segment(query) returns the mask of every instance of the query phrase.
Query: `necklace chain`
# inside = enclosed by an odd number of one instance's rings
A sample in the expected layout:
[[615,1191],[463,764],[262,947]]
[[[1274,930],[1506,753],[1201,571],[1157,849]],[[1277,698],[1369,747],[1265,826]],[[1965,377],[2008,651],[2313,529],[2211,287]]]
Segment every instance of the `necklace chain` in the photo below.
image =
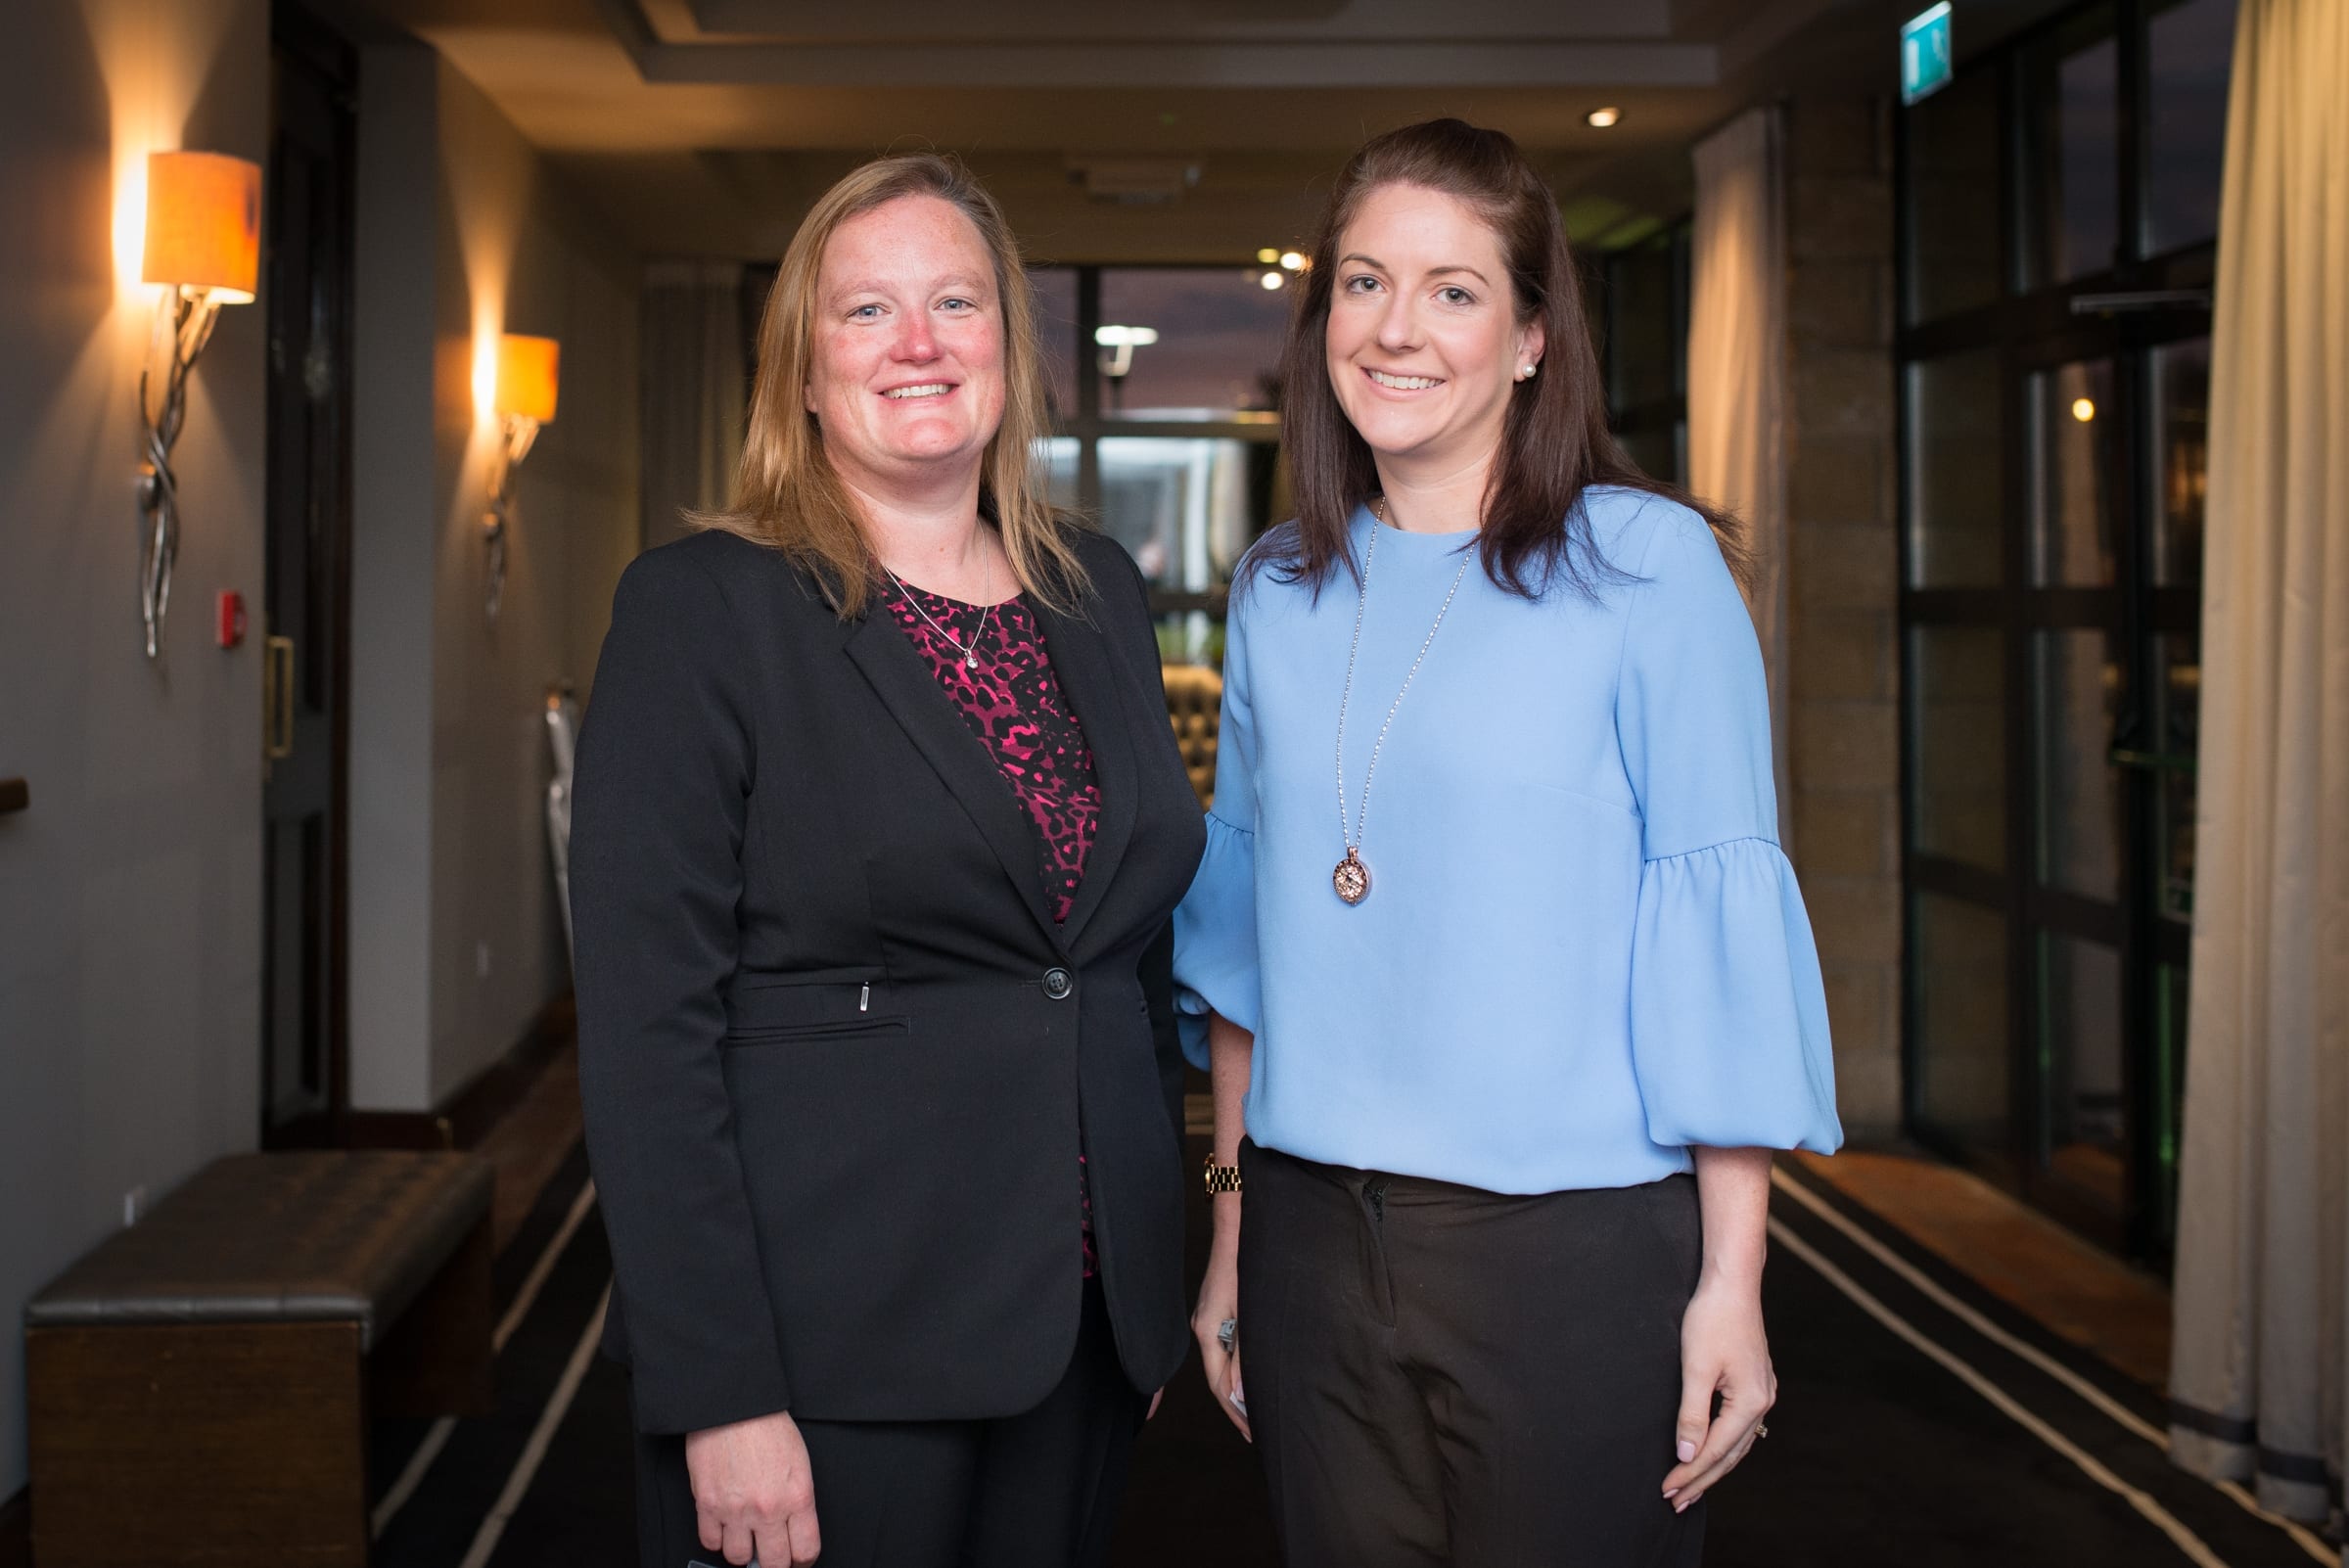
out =
[[960,654],[966,669],[975,669],[977,665],[976,650],[985,635],[987,627],[996,609],[993,603],[986,606],[978,626],[967,647],[923,607],[912,588],[893,571],[884,567],[908,605]]
[[1383,497],[1369,503],[1375,521],[1365,553],[1358,597],[1358,610],[1341,702],[1337,740],[1336,773],[1341,834],[1350,861],[1356,858],[1363,838],[1375,770],[1390,727],[1427,654],[1463,580],[1473,553],[1464,553],[1462,563],[1380,728],[1366,773],[1361,800],[1351,836],[1347,834],[1348,804],[1344,776],[1344,736],[1366,602],[1370,570],[1378,539],[1386,521]]

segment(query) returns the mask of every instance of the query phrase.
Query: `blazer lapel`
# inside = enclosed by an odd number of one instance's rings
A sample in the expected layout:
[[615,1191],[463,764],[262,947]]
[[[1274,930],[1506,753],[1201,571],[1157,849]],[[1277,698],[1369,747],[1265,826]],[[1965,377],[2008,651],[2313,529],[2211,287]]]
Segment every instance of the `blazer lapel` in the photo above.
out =
[[1131,724],[1131,686],[1122,660],[1097,625],[1036,606],[1034,611],[1043,629],[1054,671],[1086,738],[1102,802],[1094,838],[1070,915],[1062,927],[1062,941],[1072,946],[1106,894],[1132,835],[1137,811],[1138,767]]
[[1064,938],[1044,901],[1040,846],[1010,786],[903,634],[884,614],[876,611],[850,624],[844,647],[898,722],[928,761],[997,857],[1046,937],[1060,947]]

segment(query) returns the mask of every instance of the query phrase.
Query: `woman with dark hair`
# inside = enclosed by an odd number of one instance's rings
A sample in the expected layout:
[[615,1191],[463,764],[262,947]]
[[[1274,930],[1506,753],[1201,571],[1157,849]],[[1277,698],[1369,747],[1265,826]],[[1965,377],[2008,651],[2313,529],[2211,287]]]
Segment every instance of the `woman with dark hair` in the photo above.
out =
[[769,299],[736,500],[703,531],[640,557],[622,578],[577,758],[573,860],[581,1088],[588,1145],[616,1272],[606,1343],[630,1368],[641,1562],[929,1568],[1082,1568],[1101,1562],[1129,1450],[1152,1396],[1183,1360],[1179,1083],[1167,927],[1201,854],[1201,818],[1168,721],[1144,583],[1118,544],[1054,513],[1029,458],[1045,407],[1027,274],[1000,209],[959,163],[926,154],[866,163],[820,198],[789,246]]
[[1759,1302],[1772,1148],[1838,1146],[1823,991],[1804,906],[1776,840],[1764,668],[1737,585],[1733,522],[1635,471],[1607,433],[1599,374],[1556,201],[1507,136],[1443,119],[1381,135],[1359,152],[1332,189],[1286,343],[1284,431],[1300,511],[1243,563],[1228,628],[1219,775],[1207,860],[1176,917],[1176,982],[1188,1047],[1215,1082],[1215,1248],[1193,1322],[1213,1389],[1262,1452],[1290,1565],[1694,1564],[1707,1494],[1759,1438],[1775,1391]]

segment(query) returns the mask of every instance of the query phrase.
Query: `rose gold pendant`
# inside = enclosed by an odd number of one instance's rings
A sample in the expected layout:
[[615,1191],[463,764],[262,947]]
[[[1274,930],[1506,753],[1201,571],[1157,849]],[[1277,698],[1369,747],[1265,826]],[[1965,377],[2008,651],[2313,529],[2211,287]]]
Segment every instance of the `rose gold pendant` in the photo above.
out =
[[1333,870],[1333,888],[1339,898],[1350,906],[1361,904],[1370,891],[1370,874],[1355,848],[1349,847],[1343,859]]

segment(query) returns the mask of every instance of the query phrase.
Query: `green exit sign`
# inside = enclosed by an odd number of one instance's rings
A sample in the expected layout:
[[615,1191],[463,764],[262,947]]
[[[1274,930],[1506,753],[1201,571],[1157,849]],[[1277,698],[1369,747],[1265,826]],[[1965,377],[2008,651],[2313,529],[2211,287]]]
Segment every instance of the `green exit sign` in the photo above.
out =
[[1904,105],[1913,105],[1949,83],[1954,68],[1950,4],[1946,0],[1903,24],[1901,31],[1901,68]]

